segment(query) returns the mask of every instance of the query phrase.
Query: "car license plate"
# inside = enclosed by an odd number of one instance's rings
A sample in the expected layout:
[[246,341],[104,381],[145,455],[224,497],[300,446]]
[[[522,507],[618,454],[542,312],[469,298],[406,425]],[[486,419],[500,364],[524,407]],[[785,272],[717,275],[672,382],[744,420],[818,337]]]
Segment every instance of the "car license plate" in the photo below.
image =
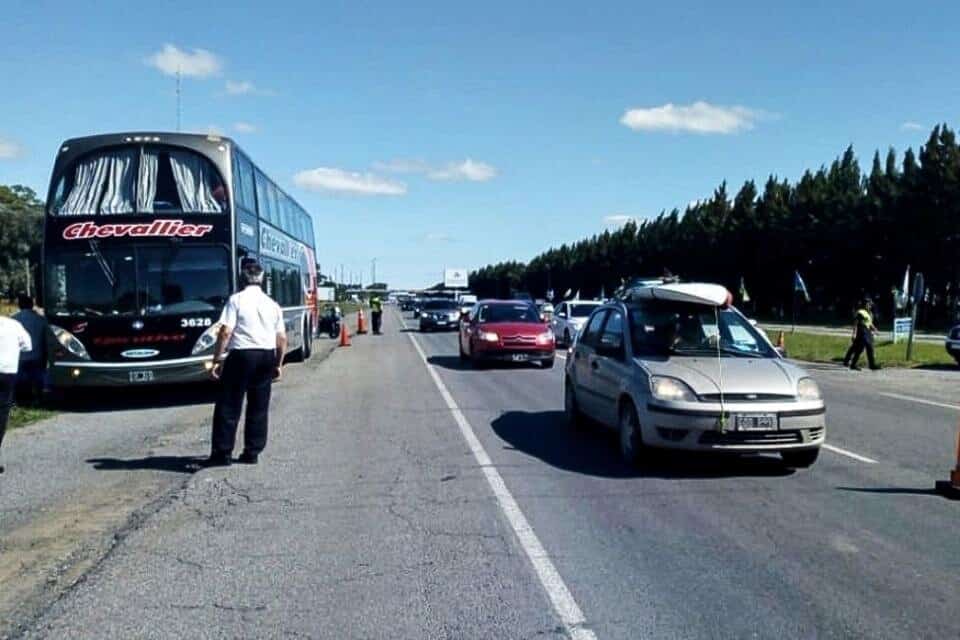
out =
[[154,380],[154,372],[151,370],[138,370],[129,372],[129,381],[135,383],[146,382],[150,382]]
[[512,361],[517,362],[524,362],[528,360],[528,355],[526,354],[512,354],[511,359]]
[[772,413],[763,413],[761,414],[737,414],[735,417],[735,427],[737,431],[773,431],[777,430],[777,415]]

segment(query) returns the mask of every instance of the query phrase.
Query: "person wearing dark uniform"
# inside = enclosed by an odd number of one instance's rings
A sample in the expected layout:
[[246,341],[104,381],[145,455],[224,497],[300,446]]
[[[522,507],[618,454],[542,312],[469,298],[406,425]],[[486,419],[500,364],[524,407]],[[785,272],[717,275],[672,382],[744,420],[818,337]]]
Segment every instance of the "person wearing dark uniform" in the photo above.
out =
[[854,370],[860,370],[858,363],[861,354],[866,350],[868,365],[871,370],[880,369],[875,360],[873,344],[876,328],[873,323],[873,306],[871,301],[866,300],[855,314],[855,325],[853,341],[844,358],[844,364]]
[[382,299],[377,295],[373,295],[370,300],[373,334],[381,334],[382,312]]
[[283,360],[287,343],[282,311],[278,304],[261,290],[265,271],[259,263],[249,259],[242,267],[242,276],[246,284],[244,289],[230,297],[222,312],[211,377],[221,382],[221,390],[214,410],[211,454],[204,466],[227,466],[231,464],[237,429],[244,397],[247,401],[244,431],[244,449],[239,459],[241,463],[256,464],[267,442],[269,407],[272,381],[281,379]]

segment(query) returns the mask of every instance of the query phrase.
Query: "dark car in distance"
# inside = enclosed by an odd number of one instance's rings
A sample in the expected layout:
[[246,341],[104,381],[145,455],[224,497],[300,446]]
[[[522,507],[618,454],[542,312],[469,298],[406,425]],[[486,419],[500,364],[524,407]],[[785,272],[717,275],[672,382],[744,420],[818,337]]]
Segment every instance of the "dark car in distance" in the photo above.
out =
[[485,300],[477,303],[460,325],[459,352],[461,360],[479,364],[490,361],[515,362],[539,362],[545,369],[554,366],[555,352],[555,339],[549,325],[542,320],[539,311],[531,302],[520,300]]
[[449,330],[458,328],[461,314],[459,304],[453,299],[435,299],[426,301],[420,310],[419,327],[421,332],[437,330]]

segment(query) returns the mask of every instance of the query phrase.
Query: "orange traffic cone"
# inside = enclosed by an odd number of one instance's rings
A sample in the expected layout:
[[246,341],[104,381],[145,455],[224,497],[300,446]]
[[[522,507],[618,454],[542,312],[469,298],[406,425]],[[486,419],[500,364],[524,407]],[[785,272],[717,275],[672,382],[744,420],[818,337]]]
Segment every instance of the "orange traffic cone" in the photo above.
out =
[[365,317],[361,307],[358,311],[357,330],[357,334],[365,334],[367,333]]
[[344,347],[351,346],[350,336],[345,322],[342,322],[341,325],[339,346]]
[[957,449],[957,458],[955,466],[950,473],[950,479],[947,481],[937,481],[935,485],[936,491],[942,495],[952,499],[960,499],[960,428],[958,428]]

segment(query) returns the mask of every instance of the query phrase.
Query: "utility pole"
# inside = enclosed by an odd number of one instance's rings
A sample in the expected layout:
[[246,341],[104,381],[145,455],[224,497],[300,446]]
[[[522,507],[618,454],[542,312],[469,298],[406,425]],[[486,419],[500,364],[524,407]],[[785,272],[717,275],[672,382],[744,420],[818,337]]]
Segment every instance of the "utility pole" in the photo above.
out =
[[181,132],[181,68],[178,66],[176,77],[176,131]]
[[371,262],[372,262],[371,274],[372,274],[371,282],[371,286],[377,282],[376,277],[376,264],[377,258],[373,258]]

